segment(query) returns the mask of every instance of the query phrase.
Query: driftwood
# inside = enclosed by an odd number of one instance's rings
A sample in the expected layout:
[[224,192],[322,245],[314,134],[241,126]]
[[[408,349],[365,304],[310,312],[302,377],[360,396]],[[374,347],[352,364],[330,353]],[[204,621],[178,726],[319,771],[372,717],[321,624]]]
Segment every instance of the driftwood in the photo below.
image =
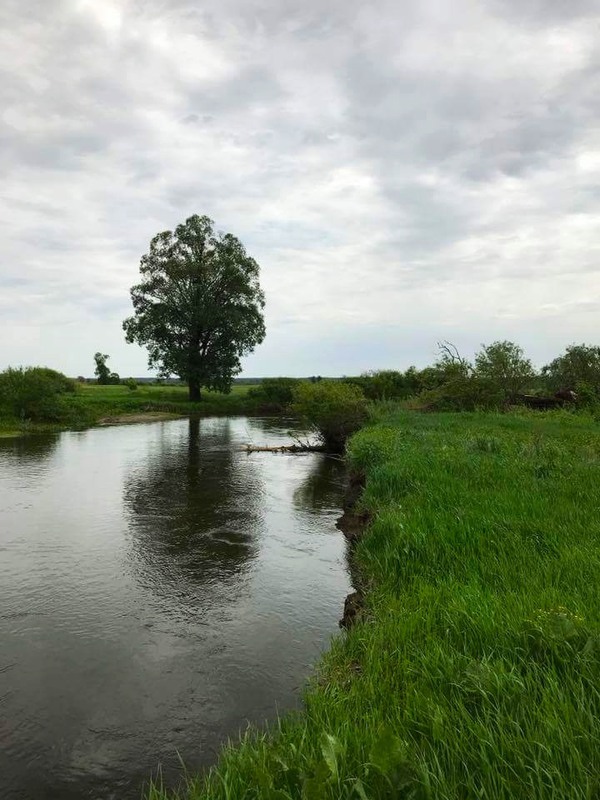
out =
[[323,445],[312,444],[309,442],[304,442],[297,440],[295,444],[272,446],[264,446],[248,444],[241,448],[243,452],[249,453],[260,452],[287,453],[326,452]]

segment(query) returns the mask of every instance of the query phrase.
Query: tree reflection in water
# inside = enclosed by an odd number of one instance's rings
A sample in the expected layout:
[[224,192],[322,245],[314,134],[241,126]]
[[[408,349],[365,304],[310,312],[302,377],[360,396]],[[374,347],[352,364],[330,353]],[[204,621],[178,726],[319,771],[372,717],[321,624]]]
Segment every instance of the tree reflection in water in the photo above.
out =
[[37,466],[54,454],[60,438],[58,434],[26,436],[0,438],[0,454],[4,463],[8,465],[12,463],[22,465],[29,462]]
[[178,438],[170,434],[162,438],[146,462],[124,481],[124,497],[137,578],[159,596],[176,596],[178,604],[191,604],[195,611],[207,585],[234,583],[240,586],[240,574],[247,570],[258,551],[258,540],[263,529],[262,506],[263,485],[252,461],[242,457],[232,439],[230,421],[225,419],[190,419],[188,431]]

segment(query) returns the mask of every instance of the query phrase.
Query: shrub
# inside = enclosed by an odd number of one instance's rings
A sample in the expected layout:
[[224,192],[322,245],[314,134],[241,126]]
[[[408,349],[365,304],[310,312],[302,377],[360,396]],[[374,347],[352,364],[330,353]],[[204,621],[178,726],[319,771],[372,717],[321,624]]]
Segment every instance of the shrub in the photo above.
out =
[[20,368],[9,368],[0,374],[0,407],[6,414],[25,420],[54,422],[63,419],[66,408],[62,402],[62,395],[75,393],[76,383],[59,372],[48,368],[38,367]]
[[131,377],[123,381],[123,385],[127,387],[130,391],[134,391],[137,390],[138,386],[137,382],[132,378]]
[[505,407],[512,396],[534,379],[535,375],[532,365],[523,355],[522,349],[517,345],[508,341],[498,341],[483,347],[476,357],[474,365],[460,355],[456,347],[448,342],[440,344],[440,357],[434,366],[421,371],[420,376],[423,389],[417,399],[417,407],[434,411],[470,411],[478,409],[499,409]]
[[480,409],[500,409],[505,403],[505,395],[498,385],[489,379],[471,375],[457,375],[435,388],[423,391],[417,398],[417,407],[424,410],[437,411],[470,411]]
[[362,391],[367,399],[376,401],[403,398],[407,396],[408,392],[405,387],[405,382],[403,373],[392,370],[379,370],[364,374],[357,378],[352,378],[346,379],[346,382],[359,387]]
[[404,373],[396,370],[378,370],[365,373],[358,377],[347,377],[344,381],[360,388],[368,400],[381,401],[405,399],[419,391],[424,387],[420,372],[412,365]]
[[248,397],[252,398],[261,404],[283,408],[290,406],[293,400],[293,392],[299,381],[293,378],[278,377],[278,378],[264,378],[259,386],[251,388],[248,392]]
[[314,384],[302,382],[295,387],[293,409],[296,413],[308,422],[329,452],[340,453],[344,451],[347,439],[364,424],[368,416],[366,399],[358,387],[341,381],[322,381]]

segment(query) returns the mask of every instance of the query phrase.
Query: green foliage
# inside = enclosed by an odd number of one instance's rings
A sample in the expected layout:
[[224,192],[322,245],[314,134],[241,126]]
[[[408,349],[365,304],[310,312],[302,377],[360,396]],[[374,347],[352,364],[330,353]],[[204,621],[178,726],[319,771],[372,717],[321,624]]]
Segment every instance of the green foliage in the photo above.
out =
[[301,382],[295,387],[293,395],[294,400],[293,407],[294,412],[306,420],[319,437],[328,451],[334,453],[340,453],[344,451],[347,439],[363,425],[367,418],[367,404],[364,396],[359,388],[345,382],[324,380],[316,383]]
[[193,215],[175,229],[157,234],[151,241],[149,252],[142,257],[140,267],[142,281],[131,289],[134,315],[123,322],[127,341],[148,346],[150,369],[158,368],[163,376],[174,374],[189,383],[190,400],[199,400],[201,386],[226,393],[230,389],[233,377],[241,371],[240,358],[250,352],[264,339],[265,333],[263,314],[264,296],[259,284],[259,265],[246,252],[240,241],[230,234],[215,234],[212,221],[208,217]]
[[357,378],[348,378],[345,382],[358,386],[368,400],[381,401],[405,398],[413,393],[417,385],[417,372],[413,366],[405,373],[393,370],[381,370],[369,372]]
[[109,355],[98,352],[94,355],[95,367],[95,374],[97,377],[97,383],[101,385],[115,385],[120,383],[120,376],[116,373],[110,371],[107,365],[107,362]]
[[289,407],[293,400],[293,392],[299,381],[292,378],[278,377],[280,378],[266,378],[257,386],[250,389],[249,396],[254,399],[262,406],[284,410]]
[[479,409],[496,409],[501,407],[505,400],[505,396],[499,386],[489,379],[480,377],[476,375],[461,375],[457,374],[440,383],[436,388],[426,390],[419,395],[419,406],[423,409],[431,411],[471,411]]
[[523,391],[528,388],[535,376],[534,370],[530,360],[525,358],[521,347],[509,341],[497,341],[489,345],[482,345],[482,349],[475,357],[475,372],[476,376],[490,382],[503,396],[507,400],[512,396]]
[[132,378],[131,377],[123,381],[123,385],[127,387],[130,391],[135,391],[138,389],[138,385],[136,381]]
[[42,367],[9,368],[0,374],[0,409],[8,416],[12,416],[24,421],[57,422],[67,417],[67,408],[62,401],[62,395],[73,394],[76,388],[75,382],[61,373],[51,369]]
[[[32,417],[25,417],[25,425],[20,415],[16,415],[0,401],[0,435],[14,435],[61,430],[66,427],[81,428],[92,425],[101,420],[126,419],[128,415],[141,415],[158,413],[184,415],[192,413],[196,415],[232,415],[257,413],[261,405],[248,395],[253,384],[234,385],[229,395],[207,392],[201,403],[189,403],[187,387],[175,385],[157,386],[142,382],[134,392],[124,383],[119,384],[99,385],[95,382],[78,386],[75,393],[68,392],[59,397],[57,413],[52,415],[52,421],[45,418],[34,422]],[[36,415],[35,420],[41,419]]]
[[482,345],[482,349],[476,356],[474,365],[461,356],[455,346],[447,342],[440,345],[440,356],[434,366],[421,371],[419,378],[423,389],[419,396],[419,406],[427,410],[444,411],[470,411],[478,409],[499,409],[505,407],[516,394],[530,387],[536,376],[530,361],[524,357],[523,350],[517,345],[508,341],[497,341],[489,345]]
[[550,391],[565,390],[571,390],[581,394],[581,400],[586,405],[592,405],[600,400],[600,347],[581,344],[567,347],[565,353],[555,359],[542,369],[542,374]]
[[204,415],[249,414],[255,413],[258,403],[248,395],[252,385],[234,386],[229,394],[206,392],[201,403],[193,403],[189,402],[187,386],[158,384],[139,383],[136,390],[131,390],[128,385],[121,384],[101,386],[93,384],[81,388],[76,398],[77,405],[93,420],[120,417],[130,414],[139,414],[159,412],[183,415],[191,413]]

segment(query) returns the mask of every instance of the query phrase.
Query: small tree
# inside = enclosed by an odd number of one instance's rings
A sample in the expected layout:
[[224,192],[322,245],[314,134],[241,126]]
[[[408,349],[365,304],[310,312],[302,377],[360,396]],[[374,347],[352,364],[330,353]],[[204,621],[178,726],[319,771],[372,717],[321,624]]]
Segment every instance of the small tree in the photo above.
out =
[[473,367],[471,363],[461,355],[456,346],[452,343],[447,341],[438,342],[438,359],[434,365],[433,369],[438,373],[438,379],[440,384],[453,379],[466,379],[472,376],[473,372]]
[[535,377],[535,372],[529,359],[525,358],[521,347],[511,341],[498,341],[486,346],[482,345],[482,349],[475,357],[475,373],[478,377],[489,380],[492,385],[499,390],[506,399],[522,391]]
[[94,355],[95,367],[94,373],[97,377],[97,383],[100,384],[105,385],[109,383],[110,371],[106,363],[109,357],[109,355],[98,352]]
[[581,344],[567,347],[565,353],[555,359],[549,364],[542,368],[542,375],[545,379],[548,386],[552,391],[562,390],[571,390],[582,394],[600,396],[600,347]]
[[96,364],[95,373],[97,377],[97,383],[103,385],[107,385],[111,384],[115,385],[120,383],[120,377],[118,373],[112,372],[108,369],[107,362],[109,355],[98,352],[93,356]]
[[127,341],[147,346],[149,351],[149,368],[158,367],[162,376],[177,375],[188,383],[190,401],[200,400],[202,387],[226,392],[230,390],[233,377],[241,371],[240,358],[250,352],[264,339],[265,331],[263,315],[264,296],[259,284],[259,265],[246,252],[240,241],[230,234],[216,234],[209,217],[193,215],[174,230],[158,234],[151,240],[149,253],[142,257],[140,267],[142,281],[130,289],[135,314],[123,322]]
[[293,410],[307,422],[317,434],[329,452],[340,453],[344,451],[347,439],[364,424],[368,416],[366,399],[359,387],[340,381],[323,381],[317,383],[301,382],[294,388],[294,399]]
[[426,368],[419,373],[419,380],[423,388],[418,400],[421,408],[432,410],[443,410],[468,411],[480,408],[494,408],[502,406],[504,401],[503,394],[489,378],[477,374],[471,363],[460,354],[456,346],[448,342],[438,343],[439,351],[438,360],[433,367]]
[[106,364],[108,360],[109,356],[99,352],[94,355],[94,360],[96,363],[96,367],[94,370],[94,374],[97,378],[99,383],[106,384],[110,375],[110,371]]

